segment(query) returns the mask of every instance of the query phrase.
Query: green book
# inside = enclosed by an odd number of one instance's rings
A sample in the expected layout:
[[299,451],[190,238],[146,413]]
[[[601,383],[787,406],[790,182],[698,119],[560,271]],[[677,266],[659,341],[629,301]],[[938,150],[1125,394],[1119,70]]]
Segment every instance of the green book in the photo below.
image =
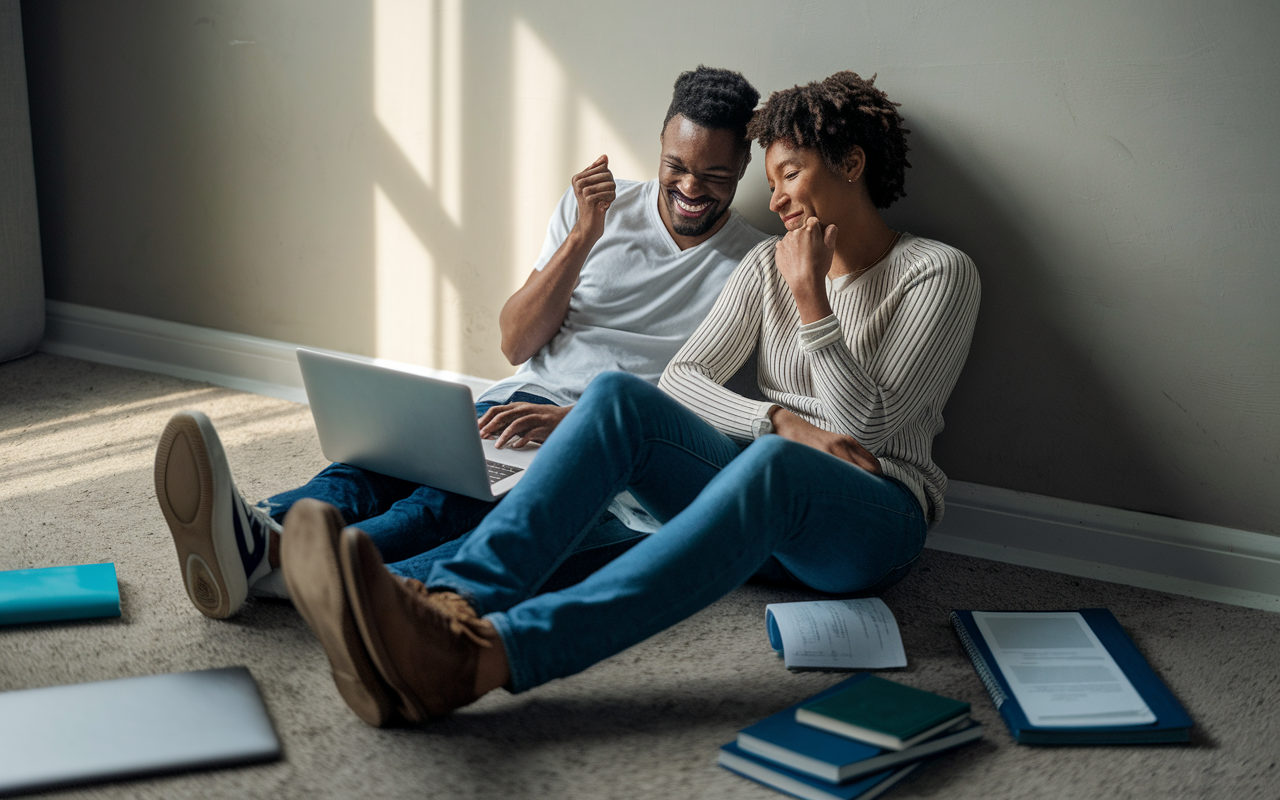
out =
[[954,700],[877,677],[871,676],[840,692],[796,709],[796,721],[891,750],[902,750],[928,738],[969,716],[969,703]]

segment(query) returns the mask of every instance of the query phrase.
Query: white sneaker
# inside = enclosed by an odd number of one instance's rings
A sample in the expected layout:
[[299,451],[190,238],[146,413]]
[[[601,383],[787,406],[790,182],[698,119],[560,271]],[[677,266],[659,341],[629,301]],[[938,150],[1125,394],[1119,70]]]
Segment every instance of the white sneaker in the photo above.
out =
[[248,506],[234,485],[220,440],[208,416],[198,411],[182,411],[171,417],[161,436],[155,459],[155,488],[160,507],[172,533],[188,595],[198,610],[212,618],[226,618],[237,612],[244,602],[250,585],[271,572],[268,554],[271,531],[281,529],[263,510]]

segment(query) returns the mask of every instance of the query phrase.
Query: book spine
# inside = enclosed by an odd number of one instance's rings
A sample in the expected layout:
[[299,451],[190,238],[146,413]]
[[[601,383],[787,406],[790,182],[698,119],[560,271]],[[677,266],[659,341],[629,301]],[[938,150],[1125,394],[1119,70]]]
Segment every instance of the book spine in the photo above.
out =
[[997,710],[1001,709],[1004,703],[1008,698],[997,682],[987,663],[972,640],[970,635],[959,615],[953,612],[950,616],[953,626],[981,681],[987,690]]

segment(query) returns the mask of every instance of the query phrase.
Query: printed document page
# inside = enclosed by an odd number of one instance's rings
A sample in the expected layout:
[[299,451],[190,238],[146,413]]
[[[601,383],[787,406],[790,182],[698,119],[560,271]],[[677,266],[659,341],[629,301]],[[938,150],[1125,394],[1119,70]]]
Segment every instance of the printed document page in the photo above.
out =
[[1157,719],[1080,614],[1075,612],[973,612],[972,616],[1030,723],[1036,726],[1080,727],[1133,725],[1154,723]]
[[773,623],[782,641],[774,641],[774,647],[782,651],[787,669],[876,669],[906,666],[907,662],[896,620],[885,603],[878,598],[800,602],[767,605],[766,610],[773,640]]

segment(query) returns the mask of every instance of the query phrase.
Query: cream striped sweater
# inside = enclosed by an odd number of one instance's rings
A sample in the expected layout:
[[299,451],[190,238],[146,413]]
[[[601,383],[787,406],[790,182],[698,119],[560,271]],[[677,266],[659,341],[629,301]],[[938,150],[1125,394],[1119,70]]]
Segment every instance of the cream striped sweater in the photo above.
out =
[[[751,422],[777,403],[820,428],[852,436],[880,459],[884,473],[903,482],[916,496],[932,525],[942,518],[946,477],[931,459],[931,441],[943,428],[942,410],[966,359],[980,298],[980,281],[974,264],[964,253],[948,245],[904,233],[888,257],[855,280],[827,279],[832,316],[803,326],[789,287],[774,263],[777,236],[764,241],[747,255],[730,278],[711,312],[666,368],[659,386],[720,431],[741,442],[753,439]],[[768,401],[762,403],[736,394],[722,387],[758,346],[758,386]]]

